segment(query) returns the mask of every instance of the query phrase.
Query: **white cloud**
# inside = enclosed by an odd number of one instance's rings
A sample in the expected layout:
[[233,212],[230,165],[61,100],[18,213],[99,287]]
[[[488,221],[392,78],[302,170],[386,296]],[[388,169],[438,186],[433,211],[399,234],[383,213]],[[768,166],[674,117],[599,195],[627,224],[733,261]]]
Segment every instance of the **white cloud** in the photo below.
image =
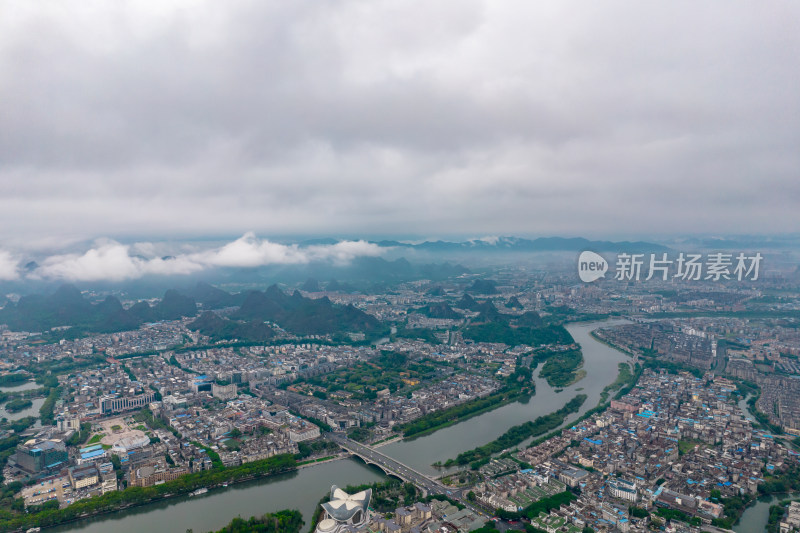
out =
[[324,260],[329,260],[338,265],[347,264],[357,257],[375,257],[381,255],[385,249],[366,241],[361,240],[357,241],[344,241],[328,246],[310,246],[307,250],[310,259],[319,261]]
[[81,254],[67,254],[51,256],[42,261],[41,265],[33,272],[32,277],[43,278],[65,279],[76,281],[110,280],[117,281],[139,277],[143,274],[142,266],[145,261],[130,256],[128,246],[112,242],[106,242]]
[[18,264],[18,260],[9,252],[0,250],[0,280],[14,280],[19,277]]
[[175,257],[163,258],[157,257],[141,262],[141,275],[147,274],[162,275],[184,275],[189,274],[203,270],[205,266],[185,256],[179,256]]
[[[344,265],[358,257],[381,255],[385,249],[365,241],[344,241],[331,245],[318,245],[303,247],[294,244],[286,245],[259,238],[251,231],[238,239],[215,249],[163,257],[142,255],[152,254],[160,247],[156,244],[139,242],[131,246],[106,240],[96,242],[95,246],[84,253],[60,254],[47,257],[29,277],[36,279],[61,279],[75,281],[96,281],[101,280],[118,281],[137,278],[147,275],[185,275],[216,267],[254,267],[278,264],[303,264],[316,261]],[[8,252],[0,252],[0,279],[15,279],[16,265]]]
[[484,237],[473,239],[473,242],[484,242],[490,245],[496,245],[500,238],[499,236],[484,236]]
[[264,240],[259,240],[252,232],[248,232],[242,237],[215,250],[194,254],[193,257],[207,265],[231,267],[254,267],[269,264],[295,264],[308,262],[307,255],[301,252],[296,245],[284,245]]
[[253,232],[248,232],[240,238],[215,250],[193,254],[189,256],[192,260],[211,266],[246,267],[253,267],[274,264],[303,264],[315,261],[329,261],[338,265],[347,264],[356,257],[381,255],[385,250],[375,244],[361,240],[357,241],[343,241],[330,245],[316,245],[301,247],[295,244],[287,245],[257,238]]

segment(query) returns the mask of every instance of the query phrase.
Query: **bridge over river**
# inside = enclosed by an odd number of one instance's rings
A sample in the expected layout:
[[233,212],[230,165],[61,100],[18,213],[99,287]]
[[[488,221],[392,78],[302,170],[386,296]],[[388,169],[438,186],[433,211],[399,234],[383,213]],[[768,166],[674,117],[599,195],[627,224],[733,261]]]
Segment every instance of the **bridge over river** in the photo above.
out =
[[470,502],[463,496],[462,491],[448,488],[431,478],[404,464],[390,457],[385,455],[373,448],[359,443],[338,432],[323,433],[323,437],[335,443],[352,454],[362,459],[365,463],[375,465],[388,475],[392,475],[406,482],[413,484],[426,495],[444,495],[462,504],[479,516],[491,516],[492,510],[488,509],[481,509],[477,507],[475,502]]
[[373,448],[359,443],[341,434],[331,432],[324,434],[324,438],[328,439],[363,460],[365,463],[375,465],[388,475],[392,475],[406,482],[413,483],[427,495],[443,494],[461,501],[461,494],[450,490],[431,478],[400,462],[390,457],[385,455]]

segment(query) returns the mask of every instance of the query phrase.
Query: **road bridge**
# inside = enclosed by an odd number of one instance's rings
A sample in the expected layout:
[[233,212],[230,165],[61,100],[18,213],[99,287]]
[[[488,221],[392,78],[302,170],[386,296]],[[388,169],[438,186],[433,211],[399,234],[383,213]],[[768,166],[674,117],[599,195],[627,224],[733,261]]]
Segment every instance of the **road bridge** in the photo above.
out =
[[427,495],[443,494],[453,497],[452,491],[447,489],[436,481],[408,466],[390,457],[385,455],[373,448],[357,442],[341,434],[331,432],[323,434],[325,438],[335,443],[352,454],[360,458],[367,464],[375,465],[389,475],[395,476],[405,482],[413,483]]

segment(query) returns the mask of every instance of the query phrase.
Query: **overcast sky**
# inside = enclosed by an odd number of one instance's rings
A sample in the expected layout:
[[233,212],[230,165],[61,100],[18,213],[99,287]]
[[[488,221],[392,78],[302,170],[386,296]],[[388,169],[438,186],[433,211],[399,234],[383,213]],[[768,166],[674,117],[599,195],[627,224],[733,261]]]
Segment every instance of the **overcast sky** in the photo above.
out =
[[76,239],[226,235],[372,235],[465,236],[498,235],[617,237],[685,233],[780,233],[800,230],[800,2],[751,2],[660,2],[346,1],[0,1],[0,257],[26,246],[56,246]]

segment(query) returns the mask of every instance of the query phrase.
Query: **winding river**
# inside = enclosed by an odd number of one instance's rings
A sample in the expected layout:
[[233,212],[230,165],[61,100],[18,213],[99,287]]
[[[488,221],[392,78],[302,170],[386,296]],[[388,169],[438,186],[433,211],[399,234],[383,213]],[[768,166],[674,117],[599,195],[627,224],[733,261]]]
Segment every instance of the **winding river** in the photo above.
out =
[[[568,420],[573,420],[598,404],[601,391],[616,379],[618,372],[618,363],[629,360],[627,356],[591,337],[590,332],[601,325],[595,322],[570,325],[566,328],[583,349],[585,378],[557,393],[545,380],[537,377],[542,365],[535,370],[536,394],[528,403],[515,402],[420,438],[392,443],[381,448],[381,452],[411,466],[424,474],[438,475],[438,471],[431,466],[435,462],[454,458],[457,454],[493,440],[513,426],[552,412],[560,408],[577,394],[586,394],[588,398],[577,415],[572,415]],[[625,320],[602,322],[603,327],[625,322]]]
[[[307,523],[317,502],[334,483],[340,486],[376,481],[385,478],[381,471],[353,459],[325,463],[287,474],[213,490],[202,496],[176,498],[54,528],[48,531],[95,533],[113,531],[117,533],[132,533],[146,531],[173,531],[182,533],[189,529],[197,533],[218,529],[237,516],[248,517],[282,509],[293,508],[300,510]],[[626,322],[621,320],[568,325],[567,329],[582,348],[585,360],[586,377],[558,393],[542,379],[536,377],[536,395],[526,403],[515,402],[414,440],[396,442],[382,447],[382,452],[424,473],[438,474],[432,463],[454,457],[460,452],[486,443],[502,434],[510,427],[557,410],[578,393],[589,396],[580,411],[568,420],[573,420],[596,405],[603,388],[617,378],[618,363],[629,360],[624,354],[592,338],[589,333],[595,328]]]

